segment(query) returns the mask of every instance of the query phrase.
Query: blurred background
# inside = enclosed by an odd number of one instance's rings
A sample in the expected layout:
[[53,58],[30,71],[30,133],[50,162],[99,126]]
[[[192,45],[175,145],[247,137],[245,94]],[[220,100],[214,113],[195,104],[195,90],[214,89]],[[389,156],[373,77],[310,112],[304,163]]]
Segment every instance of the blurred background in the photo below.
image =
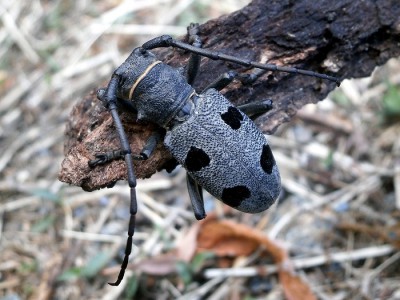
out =
[[[283,299],[297,288],[295,280],[287,280],[275,266],[284,256],[289,270],[296,269],[306,299],[367,299],[400,299],[400,60],[394,58],[367,78],[346,81],[319,104],[305,106],[291,122],[281,126],[269,140],[282,175],[283,190],[279,202],[265,213],[249,215],[229,210],[206,194],[206,208],[211,220],[217,216],[230,221],[232,232],[228,242],[215,232],[222,228],[216,222],[206,233],[223,243],[224,248],[209,246],[206,252],[200,251],[202,241],[192,233],[201,230],[192,213],[186,189],[184,170],[179,168],[171,174],[161,172],[146,180],[138,180],[139,215],[130,267],[120,287],[110,287],[107,282],[115,280],[124,251],[129,210],[129,189],[124,181],[113,188],[89,193],[57,181],[63,154],[64,127],[73,105],[92,90],[102,85],[133,48],[153,37],[163,34],[184,35],[190,22],[202,23],[242,8],[250,2],[242,0],[213,1],[209,0],[61,1],[20,1],[2,0],[0,5],[0,299]],[[274,253],[272,249],[279,249],[279,254],[268,256],[264,252]],[[250,244],[255,246],[251,250],[245,249]]]

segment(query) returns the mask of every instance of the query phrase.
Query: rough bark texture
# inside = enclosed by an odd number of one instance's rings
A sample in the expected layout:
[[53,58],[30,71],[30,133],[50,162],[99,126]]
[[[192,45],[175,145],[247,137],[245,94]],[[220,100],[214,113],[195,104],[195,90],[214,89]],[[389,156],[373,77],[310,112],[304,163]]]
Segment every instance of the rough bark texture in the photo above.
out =
[[[298,67],[336,76],[342,79],[368,76],[376,66],[382,65],[390,58],[400,55],[400,5],[398,0],[365,0],[313,1],[307,0],[285,1],[276,1],[254,0],[250,5],[232,14],[203,24],[200,28],[203,47],[252,60]],[[92,190],[111,185],[117,181],[126,178],[126,169],[123,161],[116,162],[90,170],[87,163],[95,153],[119,148],[119,142],[110,117],[95,96],[93,92],[77,104],[66,127],[65,155],[59,180],[80,186],[86,190]],[[284,73],[268,73],[251,86],[243,86],[238,83],[233,83],[223,91],[226,97],[236,105],[266,99],[273,99],[274,109],[256,120],[256,124],[266,133],[272,132],[281,124],[290,120],[299,108],[308,103],[315,103],[325,98],[328,93],[335,88],[335,83],[299,75],[295,76]],[[133,115],[121,114],[134,153],[138,153],[155,126],[151,124],[137,124]],[[243,72],[247,70],[237,65],[203,59],[200,73],[194,86],[199,91],[219,75],[231,68]],[[135,165],[137,177],[144,178],[165,167],[172,157],[160,144],[154,156],[146,162],[140,162]],[[181,66],[187,61],[188,55],[180,50],[164,49],[157,52],[162,60],[174,66]]]

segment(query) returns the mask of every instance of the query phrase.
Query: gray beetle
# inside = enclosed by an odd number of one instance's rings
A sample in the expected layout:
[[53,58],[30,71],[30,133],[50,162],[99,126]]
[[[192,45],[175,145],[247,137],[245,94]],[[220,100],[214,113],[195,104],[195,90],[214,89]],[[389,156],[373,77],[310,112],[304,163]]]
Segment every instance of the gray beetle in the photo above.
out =
[[[130,218],[125,255],[118,278],[112,285],[118,285],[123,278],[131,251],[137,208],[135,187],[136,181],[133,164],[133,160],[145,160],[150,156],[162,135],[158,131],[151,136],[140,154],[132,155],[130,147],[117,111],[117,106],[123,103],[137,113],[138,119],[150,121],[157,124],[167,131],[163,142],[173,156],[187,171],[187,187],[196,219],[203,219],[206,215],[203,201],[202,188],[224,203],[241,211],[249,213],[257,213],[268,209],[278,197],[281,189],[280,176],[271,150],[266,139],[251,119],[272,108],[271,100],[235,107],[219,92],[235,78],[245,83],[252,82],[267,71],[280,71],[311,76],[334,81],[339,85],[339,81],[334,77],[310,71],[254,62],[217,52],[201,48],[201,41],[198,35],[198,24],[191,24],[188,28],[189,44],[175,40],[166,35],[150,40],[132,52],[123,64],[115,70],[107,87],[98,91],[98,97],[111,113],[121,142],[121,149],[99,154],[88,163],[92,167],[117,159],[125,159],[131,193]],[[201,56],[232,62],[257,69],[252,75],[240,75],[232,71],[225,73],[198,95],[191,85],[198,71]],[[174,68],[161,62],[149,50],[156,48],[171,46],[192,52],[186,68]]]

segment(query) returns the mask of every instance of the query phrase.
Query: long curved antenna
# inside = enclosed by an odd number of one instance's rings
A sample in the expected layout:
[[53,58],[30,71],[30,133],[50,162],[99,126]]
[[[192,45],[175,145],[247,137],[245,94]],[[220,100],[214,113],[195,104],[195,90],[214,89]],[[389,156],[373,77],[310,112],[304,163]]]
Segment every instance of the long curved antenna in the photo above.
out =
[[133,160],[129,143],[119,116],[117,110],[117,90],[119,77],[114,74],[108,85],[106,93],[106,102],[105,104],[112,116],[120,141],[127,168],[128,182],[130,189],[130,217],[128,231],[128,236],[126,245],[124,258],[117,280],[113,283],[109,283],[110,285],[115,286],[119,285],[123,278],[128,264],[128,260],[132,249],[132,242],[135,226],[135,218],[137,211],[136,188],[136,177],[134,171]]
[[231,62],[239,64],[244,66],[257,68],[270,71],[277,71],[303,75],[308,76],[329,80],[335,82],[340,87],[340,81],[338,78],[324,74],[302,69],[299,69],[291,67],[279,66],[272,64],[265,64],[240,58],[219,52],[201,48],[196,47],[174,39],[168,35],[163,35],[147,42],[142,45],[142,51],[150,50],[155,48],[164,47],[168,47],[170,46],[186,50],[199,55],[215,60],[222,60]]

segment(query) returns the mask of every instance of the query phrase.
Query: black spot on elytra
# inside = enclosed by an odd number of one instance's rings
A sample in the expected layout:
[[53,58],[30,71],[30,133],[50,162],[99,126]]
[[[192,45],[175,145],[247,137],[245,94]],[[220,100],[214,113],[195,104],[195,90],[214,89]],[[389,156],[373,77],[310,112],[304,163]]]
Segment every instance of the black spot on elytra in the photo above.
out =
[[185,165],[187,170],[192,172],[194,171],[198,171],[205,167],[209,165],[210,161],[210,157],[201,149],[192,146],[188,152],[188,153],[185,160]]
[[241,125],[241,121],[243,121],[243,117],[239,110],[236,108],[232,106],[231,105],[228,109],[228,111],[222,114],[221,115],[222,120],[233,129],[235,130],[239,129]]
[[243,200],[250,197],[251,193],[249,189],[245,186],[240,185],[231,188],[227,188],[223,189],[221,200],[226,204],[232,207],[237,207],[241,204]]
[[266,173],[271,174],[272,172],[273,166],[275,165],[275,161],[270,147],[268,144],[264,144],[263,147],[262,153],[260,159],[260,163],[262,168]]

